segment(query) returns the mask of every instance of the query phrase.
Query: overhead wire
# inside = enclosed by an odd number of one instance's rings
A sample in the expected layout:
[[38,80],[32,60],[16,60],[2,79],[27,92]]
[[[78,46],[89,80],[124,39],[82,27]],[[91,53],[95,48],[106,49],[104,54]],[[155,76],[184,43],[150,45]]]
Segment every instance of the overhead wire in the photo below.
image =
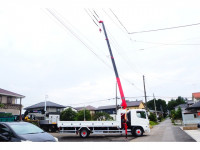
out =
[[116,18],[121,25],[127,33],[129,33],[125,26],[124,26],[115,13],[110,9],[110,10],[112,13]]
[[94,52],[92,48],[87,45],[82,39],[81,41],[81,38],[68,27],[63,21],[59,18],[58,17],[53,11],[47,8],[46,9],[51,15],[55,17],[55,19],[63,25],[71,34],[75,37],[89,50],[102,62],[108,67],[111,69],[111,66],[106,63],[99,55]]
[[155,29],[147,30],[140,31],[130,32],[127,34],[135,34],[142,33],[153,32],[167,30],[181,28],[195,26],[200,25],[200,23],[192,23],[194,24],[190,24],[184,25],[176,26],[164,28]]
[[[134,83],[130,81],[121,75],[120,75],[123,79],[133,86],[136,87],[137,90],[142,91],[141,89],[137,87]],[[96,12],[95,10],[95,14],[99,17],[99,16]],[[111,36],[111,34],[108,29],[107,30],[110,35]],[[113,39],[111,37],[109,39]],[[116,41],[116,43],[117,43],[117,42]]]

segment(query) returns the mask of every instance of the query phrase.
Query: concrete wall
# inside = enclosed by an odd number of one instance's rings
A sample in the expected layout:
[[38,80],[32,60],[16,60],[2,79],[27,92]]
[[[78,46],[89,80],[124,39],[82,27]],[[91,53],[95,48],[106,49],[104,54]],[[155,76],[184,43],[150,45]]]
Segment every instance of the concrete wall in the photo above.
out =
[[[200,116],[197,115],[197,113],[195,114],[182,114],[183,120],[183,124],[185,125],[192,124],[196,124],[200,122]],[[196,119],[195,117],[196,114]]]
[[20,110],[10,109],[0,109],[0,112],[12,113],[12,115],[19,115],[20,114]]

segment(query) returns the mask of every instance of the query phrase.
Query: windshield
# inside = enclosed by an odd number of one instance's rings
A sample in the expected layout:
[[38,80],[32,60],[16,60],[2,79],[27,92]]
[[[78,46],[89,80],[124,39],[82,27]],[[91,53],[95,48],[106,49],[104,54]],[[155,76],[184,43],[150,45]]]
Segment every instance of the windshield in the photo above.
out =
[[32,134],[45,132],[43,130],[36,126],[28,123],[24,124],[13,124],[9,126],[14,130],[15,133],[19,135],[26,134]]

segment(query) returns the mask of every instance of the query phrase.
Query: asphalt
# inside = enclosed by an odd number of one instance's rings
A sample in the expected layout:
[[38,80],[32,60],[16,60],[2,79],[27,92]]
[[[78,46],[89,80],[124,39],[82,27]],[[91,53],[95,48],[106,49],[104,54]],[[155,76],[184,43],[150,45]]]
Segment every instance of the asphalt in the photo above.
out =
[[200,128],[199,128],[195,130],[183,130],[183,127],[180,127],[181,131],[182,130],[191,137],[197,142],[200,142]]
[[179,127],[181,126],[174,126],[169,118],[167,118],[167,119],[152,128],[150,133],[147,133],[142,137],[131,140],[131,142],[194,142],[196,141],[192,136],[188,134]]

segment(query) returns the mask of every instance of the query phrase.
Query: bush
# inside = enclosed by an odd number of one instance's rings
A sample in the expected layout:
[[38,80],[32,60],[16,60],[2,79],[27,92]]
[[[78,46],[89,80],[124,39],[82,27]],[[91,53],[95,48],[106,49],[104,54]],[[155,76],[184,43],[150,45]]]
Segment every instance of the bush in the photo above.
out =
[[151,113],[150,114],[148,117],[150,121],[158,122],[157,121],[157,119],[155,114]]
[[60,120],[63,121],[75,121],[77,116],[77,113],[70,108],[67,109],[61,112],[60,116]]
[[98,112],[94,114],[96,115],[93,116],[93,120],[106,120],[104,121],[109,120],[113,120],[113,119],[108,113],[102,112]]
[[79,121],[84,121],[84,113],[85,115],[85,119],[88,121],[92,120],[91,119],[91,115],[89,110],[82,110],[78,112],[76,116],[76,120]]
[[0,108],[4,108],[4,104],[0,104]]

